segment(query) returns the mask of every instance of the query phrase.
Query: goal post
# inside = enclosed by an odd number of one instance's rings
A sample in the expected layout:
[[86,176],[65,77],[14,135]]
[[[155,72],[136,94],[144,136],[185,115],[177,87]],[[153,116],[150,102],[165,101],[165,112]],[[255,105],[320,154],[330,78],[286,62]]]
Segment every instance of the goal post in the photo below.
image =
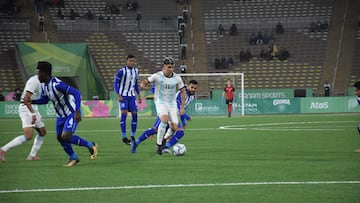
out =
[[[185,83],[193,79],[199,81],[199,89],[196,98],[211,98],[214,90],[219,90],[223,91],[223,90],[227,83],[227,80],[231,79],[234,87],[235,87],[236,97],[236,103],[240,103],[241,111],[241,115],[243,116],[245,115],[244,86],[244,73],[187,73],[181,74],[177,74],[180,75]],[[139,74],[139,82],[144,79],[152,74]]]

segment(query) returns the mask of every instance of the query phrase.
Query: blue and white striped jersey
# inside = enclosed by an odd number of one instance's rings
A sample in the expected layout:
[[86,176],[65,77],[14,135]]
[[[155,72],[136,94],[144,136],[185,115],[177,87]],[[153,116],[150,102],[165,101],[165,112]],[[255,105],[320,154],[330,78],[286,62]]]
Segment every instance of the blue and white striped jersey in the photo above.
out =
[[113,87],[114,85],[114,90],[116,94],[120,94],[122,96],[136,96],[135,91],[138,95],[140,93],[138,85],[138,70],[135,66],[132,68],[126,67],[128,66],[123,66],[123,67],[119,69],[115,77]]
[[[184,108],[185,108],[194,100],[195,96],[196,95],[190,95],[190,91],[185,87],[186,96],[185,97],[185,103]],[[177,106],[178,110],[180,110],[181,104],[181,91],[178,91],[176,94],[176,98]]]
[[57,117],[66,117],[78,110],[80,110],[81,98],[80,91],[68,85],[59,79],[55,77],[52,77],[48,83],[44,85],[44,93],[48,98],[48,99],[52,101],[57,115]]

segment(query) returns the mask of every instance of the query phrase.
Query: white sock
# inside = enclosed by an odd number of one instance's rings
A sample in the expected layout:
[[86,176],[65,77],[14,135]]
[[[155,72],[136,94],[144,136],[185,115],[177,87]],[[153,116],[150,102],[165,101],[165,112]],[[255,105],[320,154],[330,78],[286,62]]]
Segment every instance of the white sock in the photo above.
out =
[[162,143],[166,129],[167,124],[162,122],[161,122],[158,128],[157,135],[157,143],[158,145],[162,145]]
[[36,137],[35,137],[33,145],[30,153],[29,156],[34,157],[36,156],[42,145],[44,141],[44,137],[42,136],[36,135]]
[[6,152],[7,151],[12,148],[16,147],[22,144],[28,140],[26,139],[25,135],[20,135],[16,137],[8,143],[1,148],[2,150]]
[[174,131],[170,128],[169,128],[166,133],[164,137],[164,139],[168,139],[169,137],[173,135]]

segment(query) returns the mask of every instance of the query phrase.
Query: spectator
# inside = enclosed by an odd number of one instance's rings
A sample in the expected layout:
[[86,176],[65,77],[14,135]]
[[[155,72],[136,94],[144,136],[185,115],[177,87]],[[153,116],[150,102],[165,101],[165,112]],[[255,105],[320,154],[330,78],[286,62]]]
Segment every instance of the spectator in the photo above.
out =
[[242,48],[239,54],[240,60],[240,62],[242,62],[246,61],[246,55],[244,50]]
[[323,25],[322,23],[322,29],[321,27],[322,31],[323,33],[324,31],[327,32],[328,30],[328,26],[329,26],[327,21],[324,21]]
[[138,2],[136,1],[138,0],[133,0],[132,6],[133,10],[133,11],[137,11],[137,10],[139,6]]
[[178,30],[179,40],[179,44],[183,44],[183,38],[184,40],[183,31],[182,30]]
[[251,44],[249,45],[255,45],[257,40],[255,33],[252,33],[250,37],[249,43]]
[[93,20],[94,16],[91,10],[87,10],[89,11],[86,13],[86,19],[89,20]]
[[272,57],[277,57],[278,55],[278,50],[276,45],[274,44],[272,44],[270,48],[271,52],[272,53],[270,53]]
[[187,68],[188,67],[184,64],[184,60],[180,66],[180,70],[182,74],[183,72],[185,75]]
[[5,101],[5,97],[0,89],[0,101]]
[[233,58],[230,56],[227,61],[228,68],[231,69],[232,69],[234,62]]
[[262,32],[258,32],[257,36],[256,37],[256,44],[263,44],[263,37],[261,33]]
[[15,95],[14,93],[13,99],[16,101],[20,101],[22,93],[20,89],[21,88],[16,88],[15,91]]
[[221,61],[220,59],[221,67],[222,69],[226,69],[227,67],[227,61],[225,57],[226,56],[222,56]]
[[237,34],[237,26],[234,24],[233,23],[230,29],[230,35],[232,36],[236,36]]
[[132,11],[133,10],[133,6],[130,0],[128,0],[126,3],[126,7],[128,11]]
[[279,49],[278,58],[280,61],[287,60],[290,56],[289,52],[284,48],[282,47]]
[[263,38],[263,42],[264,44],[268,44],[270,40],[270,37],[265,33],[264,32]]
[[189,12],[187,8],[185,6],[182,11],[183,15],[184,23],[187,23],[188,21],[188,12]]
[[216,58],[214,59],[215,69],[219,69],[221,66],[220,59],[218,58]]
[[278,23],[276,26],[276,34],[283,34],[284,33],[284,29],[282,24],[279,22]]
[[42,32],[44,31],[45,22],[45,18],[41,12],[38,17],[39,25],[39,31]]
[[183,37],[185,37],[185,23],[180,23],[179,25],[181,31],[182,29]]
[[223,24],[219,24],[218,28],[219,34],[220,35],[224,35],[225,34],[225,30],[223,26],[221,25]]
[[137,21],[138,31],[142,30],[139,28],[141,28],[140,25],[140,21],[142,17],[141,12],[137,12],[136,21]]
[[275,40],[273,33],[272,32],[269,38],[269,42],[267,43],[273,44]]
[[316,24],[313,20],[310,25],[310,32],[314,32],[316,29]]
[[180,16],[179,14],[178,19],[178,29],[180,29],[180,24],[184,22],[184,20],[182,15]]
[[319,32],[321,31],[322,25],[321,21],[319,20],[316,24],[316,31]]
[[324,85],[324,91],[325,97],[326,97],[330,96],[330,92],[331,86],[328,82],[327,80]]
[[247,61],[248,63],[249,61],[252,57],[251,53],[249,49],[247,49],[245,53],[245,57]]
[[187,44],[180,44],[181,50],[181,59],[184,60],[187,58],[186,52],[187,48]]

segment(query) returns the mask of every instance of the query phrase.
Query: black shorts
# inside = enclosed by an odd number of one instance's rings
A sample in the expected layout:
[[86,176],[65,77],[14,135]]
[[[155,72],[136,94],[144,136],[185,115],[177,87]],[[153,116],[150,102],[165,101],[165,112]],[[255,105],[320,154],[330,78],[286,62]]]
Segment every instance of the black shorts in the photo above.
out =
[[231,100],[226,100],[226,104],[232,104],[233,100],[234,99],[229,99]]

